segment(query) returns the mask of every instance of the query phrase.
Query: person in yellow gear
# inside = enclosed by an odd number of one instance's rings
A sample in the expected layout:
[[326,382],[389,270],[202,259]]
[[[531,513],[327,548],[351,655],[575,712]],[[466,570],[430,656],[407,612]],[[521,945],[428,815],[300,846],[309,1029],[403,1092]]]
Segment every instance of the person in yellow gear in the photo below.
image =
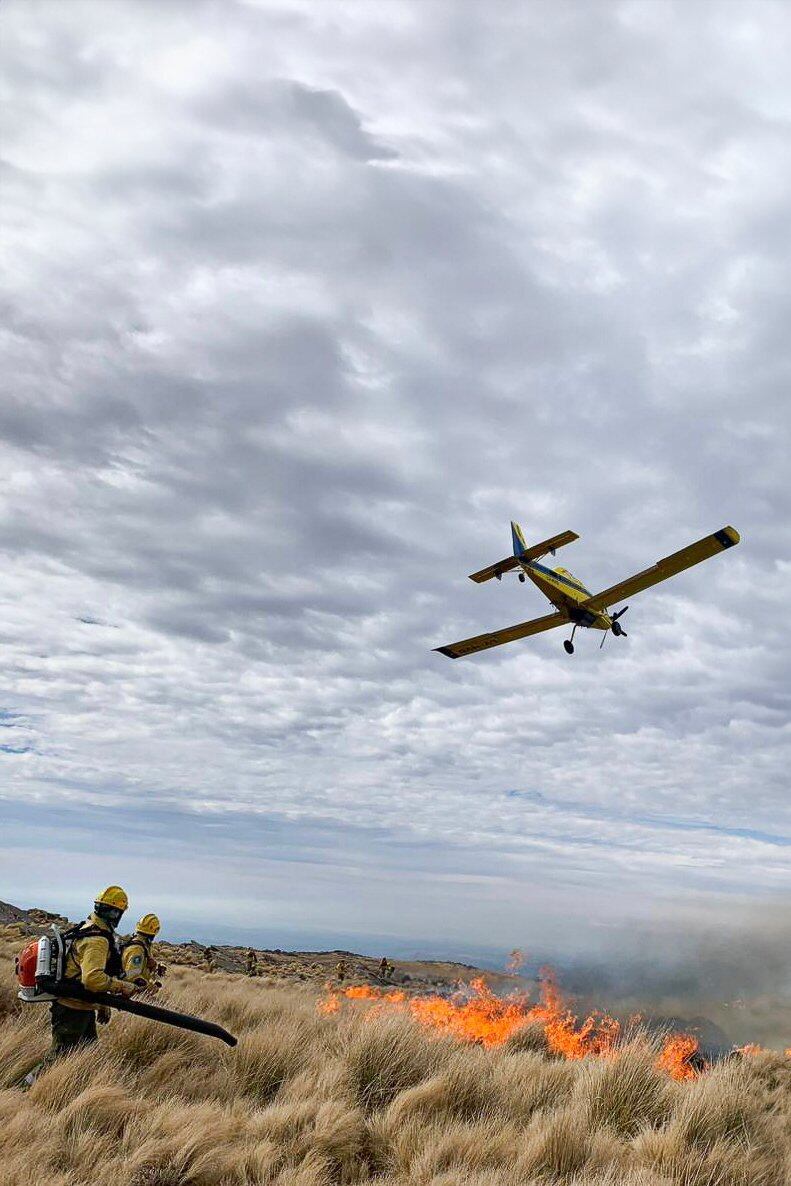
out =
[[258,959],[257,954],[254,949],[250,948],[246,951],[245,962],[245,967],[247,976],[254,977],[258,975]]
[[136,985],[140,990],[153,995],[163,986],[156,976],[161,975],[160,966],[152,953],[153,942],[160,929],[160,919],[154,914],[148,913],[138,921],[133,937],[125,942],[122,947],[122,968],[125,979]]
[[345,981],[347,973],[347,964],[344,959],[340,959],[336,965],[335,971],[336,977],[339,983],[343,983]]
[[[121,978],[122,966],[115,930],[128,906],[128,898],[122,887],[110,886],[95,899],[93,911],[88,919],[67,931],[68,950],[64,971],[64,980],[73,980],[92,992],[118,993],[128,997],[136,993],[136,987]],[[52,1045],[44,1060],[26,1076],[23,1085],[29,1088],[45,1067],[62,1055],[81,1045],[96,1042],[97,1006],[80,999],[58,997],[51,1006]]]

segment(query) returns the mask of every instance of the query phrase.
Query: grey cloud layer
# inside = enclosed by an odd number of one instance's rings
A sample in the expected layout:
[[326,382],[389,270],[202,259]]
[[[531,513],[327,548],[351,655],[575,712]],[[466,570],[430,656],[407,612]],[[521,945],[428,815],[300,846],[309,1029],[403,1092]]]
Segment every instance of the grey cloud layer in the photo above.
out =
[[[351,829],[349,866],[366,872],[367,829],[393,837],[398,893],[379,885],[370,904],[372,926],[408,934],[424,911],[407,892],[406,844],[428,842],[469,877],[452,905],[438,889],[429,914],[436,934],[474,902],[501,903],[507,926],[522,927],[524,894],[554,914],[623,892],[787,894],[788,643],[783,620],[788,571],[788,305],[791,88],[785,75],[791,25],[785,6],[605,4],[499,5],[174,4],[29,5],[5,5],[3,181],[7,251],[2,301],[3,631],[10,741],[1,754],[9,800],[66,801],[184,812],[259,813],[300,833],[321,824],[317,862],[332,866],[338,830]],[[473,588],[464,574],[505,554],[512,515],[533,539],[570,526],[584,535],[562,560],[596,587],[730,521],[744,533],[741,548],[633,602],[626,641],[584,639],[569,665],[554,634],[454,665],[429,651],[434,644],[541,613],[541,599],[516,586]],[[357,909],[339,871],[332,892],[340,924]],[[224,875],[207,831],[196,833],[195,856]],[[292,893],[311,901],[315,880],[294,859]],[[167,838],[151,823],[152,852],[166,852]],[[469,924],[487,935],[486,909]],[[277,853],[276,829],[261,856]]]

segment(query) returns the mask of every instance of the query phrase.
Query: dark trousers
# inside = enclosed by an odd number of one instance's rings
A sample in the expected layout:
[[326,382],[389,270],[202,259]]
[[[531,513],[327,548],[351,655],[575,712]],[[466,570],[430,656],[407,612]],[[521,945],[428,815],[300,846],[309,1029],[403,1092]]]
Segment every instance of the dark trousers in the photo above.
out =
[[83,1045],[90,1044],[97,1041],[96,1014],[94,1010],[75,1010],[54,1000],[50,1008],[51,1018],[52,1044],[44,1059],[31,1070],[18,1085],[25,1091],[33,1086],[40,1074],[55,1062],[58,1058]]
[[55,1058],[81,1045],[97,1041],[96,1014],[94,1010],[77,1010],[54,1001],[51,1006],[52,1046],[50,1052],[51,1058]]

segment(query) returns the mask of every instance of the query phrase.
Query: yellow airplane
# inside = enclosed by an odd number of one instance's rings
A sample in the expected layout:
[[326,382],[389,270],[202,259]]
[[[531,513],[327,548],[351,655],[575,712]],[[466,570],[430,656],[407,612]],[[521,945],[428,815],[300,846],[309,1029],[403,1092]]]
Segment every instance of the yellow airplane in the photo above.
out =
[[739,543],[740,535],[732,526],[728,526],[660,560],[650,567],[596,594],[592,593],[565,568],[552,569],[538,562],[539,558],[579,538],[574,531],[566,531],[535,545],[527,546],[518,523],[512,522],[513,555],[471,575],[470,579],[480,584],[494,577],[500,581],[504,572],[517,569],[520,583],[529,577],[556,608],[557,612],[494,632],[466,639],[434,649],[455,659],[573,622],[571,638],[564,641],[564,648],[569,655],[574,653],[573,639],[578,626],[604,631],[600,649],[610,629],[615,636],[627,637],[618,619],[627,611],[628,605],[610,614],[608,607],[703,561]]

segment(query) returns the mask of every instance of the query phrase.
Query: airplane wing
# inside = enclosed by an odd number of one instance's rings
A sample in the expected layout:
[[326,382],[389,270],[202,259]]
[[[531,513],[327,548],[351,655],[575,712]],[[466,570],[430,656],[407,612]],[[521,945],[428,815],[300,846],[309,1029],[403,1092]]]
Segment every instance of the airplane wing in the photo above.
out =
[[491,633],[484,634],[433,649],[454,659],[532,635],[566,624],[570,620],[565,613],[556,612],[537,619],[525,622]]
[[614,603],[620,601],[683,571],[738,543],[740,539],[739,533],[731,526],[726,527],[658,561],[650,567],[592,596],[580,604],[580,608],[596,611],[605,609]]
[[520,561],[527,561],[538,558],[579,538],[578,533],[568,530],[539,543],[526,547],[520,553],[519,557],[512,555],[484,569],[470,575],[469,579],[481,583],[519,566]]

